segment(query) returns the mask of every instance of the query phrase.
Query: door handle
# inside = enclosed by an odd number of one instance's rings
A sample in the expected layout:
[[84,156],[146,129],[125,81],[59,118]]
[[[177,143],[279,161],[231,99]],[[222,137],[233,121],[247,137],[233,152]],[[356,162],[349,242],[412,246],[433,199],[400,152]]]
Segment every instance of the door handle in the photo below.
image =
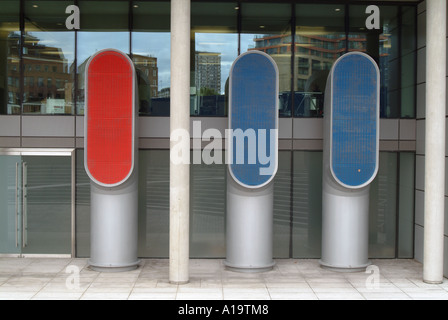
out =
[[19,163],[16,162],[15,171],[15,243],[16,249],[18,246],[18,230],[19,226],[18,225],[19,215],[18,196],[18,173],[19,167],[18,169]]
[[22,230],[22,246],[24,249],[27,245],[27,163],[23,161],[22,166]]

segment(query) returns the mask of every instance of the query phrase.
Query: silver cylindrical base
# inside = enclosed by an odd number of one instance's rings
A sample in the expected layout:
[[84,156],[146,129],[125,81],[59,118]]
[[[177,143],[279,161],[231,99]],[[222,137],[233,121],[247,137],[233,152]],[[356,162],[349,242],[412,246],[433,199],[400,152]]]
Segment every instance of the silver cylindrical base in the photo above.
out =
[[224,263],[229,270],[240,272],[263,272],[271,270],[275,264],[273,257],[273,182],[259,189],[248,189],[243,187],[238,184],[228,174],[227,185],[227,206],[226,229],[226,259]]
[[334,271],[345,272],[352,272],[363,271],[370,263],[368,259],[369,209],[369,186],[359,190],[350,190],[344,191],[333,188],[324,181],[323,190],[323,197],[322,236],[322,255],[320,263],[323,267],[328,268]]
[[137,268],[139,261],[137,257],[138,239],[138,185],[136,177],[131,177],[124,184],[118,187],[110,188],[101,187],[92,182],[91,185],[91,256],[89,262],[92,269],[99,271],[115,272],[132,270]]

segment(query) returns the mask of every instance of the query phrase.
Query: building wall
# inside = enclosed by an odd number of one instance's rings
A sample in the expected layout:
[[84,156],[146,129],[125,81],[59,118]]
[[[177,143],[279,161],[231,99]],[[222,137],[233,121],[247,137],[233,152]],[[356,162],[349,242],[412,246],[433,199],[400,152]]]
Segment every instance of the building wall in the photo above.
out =
[[[425,100],[426,76],[426,0],[418,6],[418,35],[417,92],[416,147],[416,175],[415,214],[415,248],[414,252],[416,260],[423,262],[424,217],[424,198],[425,188],[424,184],[425,160],[425,133],[426,115]],[[448,188],[445,186],[445,215],[444,260],[444,275],[448,276],[448,193]],[[446,156],[446,165],[445,184],[447,187],[448,159]],[[446,114],[448,117],[448,108]]]
[[[33,8],[32,1],[25,1],[26,18],[33,18],[33,26],[44,26],[38,36],[42,41],[62,32],[71,45],[66,48],[59,43],[69,61],[72,87],[67,88],[66,101],[74,103],[76,107],[62,115],[21,112],[18,104],[17,113],[7,112],[1,89],[6,86],[6,41],[0,41],[0,148],[76,148],[76,243],[78,256],[88,256],[90,197],[89,181],[83,166],[84,104],[84,62],[98,49],[109,47],[132,53],[138,68],[140,55],[158,60],[152,71],[157,75],[159,95],[144,107],[140,98],[139,136],[141,185],[139,199],[142,204],[139,214],[139,232],[142,236],[140,253],[141,257],[166,257],[168,252],[169,187],[167,183],[169,172],[169,82],[166,76],[169,71],[169,2],[141,1],[128,15],[129,1],[104,1],[101,6],[89,0],[80,0],[82,30],[76,34],[55,23],[50,31],[46,22],[47,13],[56,2],[41,1],[38,8]],[[383,20],[389,21],[383,28],[383,34],[390,36],[391,58],[382,64],[383,79],[390,79],[391,83],[382,94],[386,112],[382,113],[380,139],[380,172],[371,189],[371,229],[369,233],[372,258],[413,258],[414,220],[414,171],[416,143],[414,110],[415,68],[414,54],[415,8],[407,4],[400,9],[397,5],[380,7]],[[320,258],[323,125],[322,114],[313,105],[323,106],[323,100],[318,99],[319,92],[305,98],[299,83],[322,78],[320,72],[313,78],[313,61],[317,61],[316,71],[328,71],[331,66],[326,59],[318,62],[317,53],[299,57],[299,49],[294,55],[288,49],[286,53],[275,52],[282,79],[279,142],[279,171],[275,179],[274,238],[274,253],[277,258]],[[359,39],[366,17],[364,5],[354,5],[346,12],[337,4],[311,4],[298,1],[291,11],[291,3],[242,3],[242,13],[238,14],[233,2],[202,2],[192,1],[192,28],[196,30],[191,53],[196,51],[221,52],[221,90],[225,89],[225,83],[231,64],[238,54],[254,48],[254,39],[262,39],[265,34],[273,34],[277,38],[285,35],[302,45],[304,51],[309,47],[305,35],[309,33],[326,34],[333,29],[329,37],[337,36],[341,31],[350,30],[349,35]],[[216,258],[224,255],[225,205],[225,165],[201,165],[191,165],[191,222],[192,256]],[[202,132],[210,128],[219,129],[223,138],[227,123],[225,94],[199,97],[190,122],[201,121]],[[19,13],[19,0],[0,1],[0,20],[19,22],[19,14],[13,19],[1,5],[10,1]],[[0,24],[0,37],[5,38],[1,30],[15,30],[17,34],[31,30],[28,22],[21,32],[18,23],[16,29]],[[65,21],[64,7],[54,9],[53,15]],[[133,24],[131,33],[126,18],[132,18]],[[295,15],[296,27],[291,27],[291,18]],[[36,9],[43,14],[29,16]],[[70,52],[74,51],[75,38],[77,45],[76,56]],[[229,48],[231,54],[226,54],[222,48]],[[101,47],[98,40],[108,40]],[[107,3],[108,11],[103,10],[103,3]],[[264,26],[266,21],[276,23]],[[353,49],[351,45],[342,49]],[[379,44],[379,37],[374,42]]]

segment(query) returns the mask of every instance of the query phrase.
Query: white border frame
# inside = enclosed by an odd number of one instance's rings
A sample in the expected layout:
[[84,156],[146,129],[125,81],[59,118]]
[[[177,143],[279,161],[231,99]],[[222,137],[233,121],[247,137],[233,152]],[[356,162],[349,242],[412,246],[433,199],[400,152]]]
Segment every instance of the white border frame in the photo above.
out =
[[[360,52],[350,52],[339,57],[334,64],[331,71],[331,90],[330,103],[331,107],[330,130],[330,155],[329,159],[330,163],[330,170],[333,177],[340,185],[346,188],[355,190],[360,189],[368,185],[376,178],[379,168],[379,147],[380,125],[380,71],[378,65],[374,59],[367,54]],[[339,180],[336,176],[333,169],[332,150],[333,142],[333,93],[334,95],[333,87],[334,83],[333,79],[334,75],[334,71],[338,63],[350,55],[357,55],[362,56],[366,58],[371,61],[374,66],[377,73],[377,99],[376,122],[376,159],[375,170],[369,180],[361,185],[355,186],[351,186],[344,183]]]
[[[135,67],[133,62],[128,55],[121,51],[116,49],[104,49],[97,52],[91,56],[86,65],[85,74],[85,96],[84,119],[84,164],[85,170],[91,181],[95,183],[100,186],[111,188],[121,185],[127,181],[134,171],[135,166],[136,132],[137,125],[136,122],[136,72]],[[119,182],[113,184],[109,184],[103,183],[94,178],[90,172],[87,164],[88,146],[88,78],[90,63],[99,55],[106,52],[113,52],[118,54],[125,58],[128,62],[131,68],[132,72],[132,143],[132,165],[127,176]]]
[[[277,172],[278,168],[278,140],[279,118],[279,73],[278,67],[276,63],[272,57],[265,53],[257,50],[250,50],[238,56],[232,65],[230,70],[229,77],[229,94],[228,125],[229,131],[227,139],[228,141],[227,156],[228,170],[233,180],[243,187],[250,189],[258,189],[263,187],[269,184],[274,178]],[[232,169],[233,159],[233,134],[230,133],[234,130],[231,126],[232,120],[232,90],[233,74],[233,70],[238,61],[244,56],[249,54],[259,54],[267,58],[271,63],[274,67],[276,75],[275,110],[276,108],[275,117],[275,128],[276,132],[275,141],[276,145],[275,150],[275,167],[274,171],[271,176],[267,181],[262,184],[254,186],[248,185],[243,183],[237,179],[233,173]]]

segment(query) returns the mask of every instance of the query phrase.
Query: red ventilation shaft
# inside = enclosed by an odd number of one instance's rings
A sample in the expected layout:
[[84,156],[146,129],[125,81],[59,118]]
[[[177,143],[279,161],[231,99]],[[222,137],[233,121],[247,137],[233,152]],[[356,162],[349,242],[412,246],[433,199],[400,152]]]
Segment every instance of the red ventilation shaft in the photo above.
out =
[[138,248],[138,192],[137,161],[138,157],[136,116],[137,118],[135,69],[133,63],[126,54],[116,50],[110,49],[99,52],[92,56],[86,66],[85,82],[85,169],[91,180],[90,190],[91,194],[91,253],[89,263],[94,270],[101,271],[123,271],[135,269],[139,262],[137,254]]

